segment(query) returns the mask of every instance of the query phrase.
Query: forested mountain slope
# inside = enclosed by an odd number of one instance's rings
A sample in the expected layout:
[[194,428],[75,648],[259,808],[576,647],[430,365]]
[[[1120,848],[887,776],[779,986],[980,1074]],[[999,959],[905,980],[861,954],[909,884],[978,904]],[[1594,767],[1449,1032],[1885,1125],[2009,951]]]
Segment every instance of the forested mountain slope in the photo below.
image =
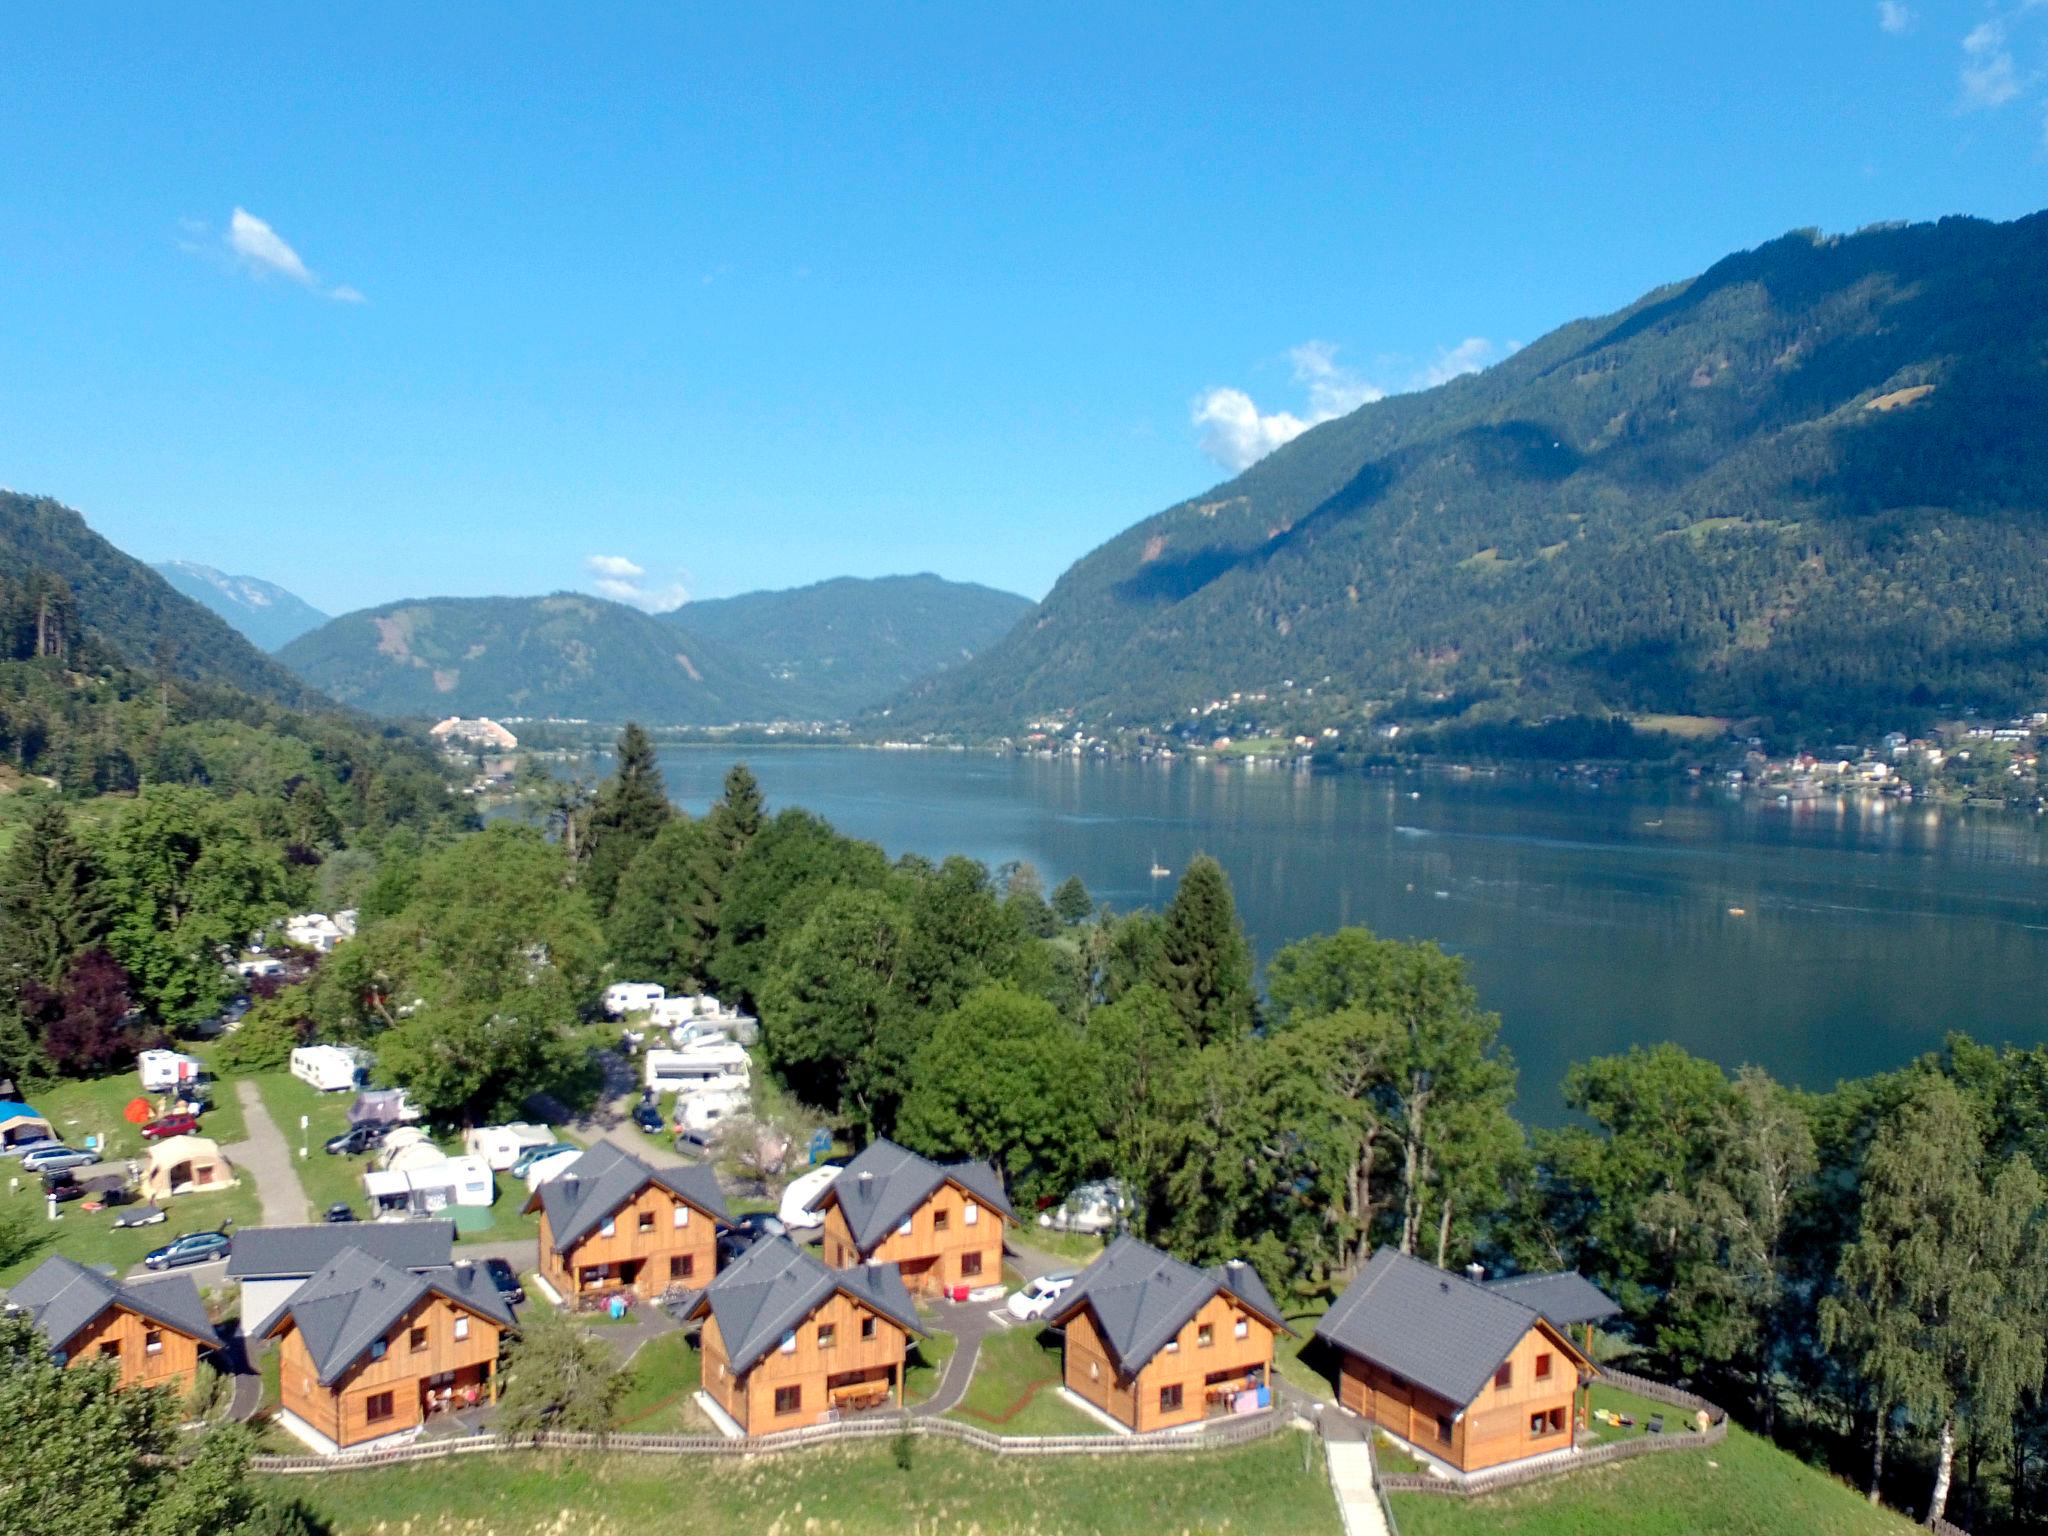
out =
[[894,708],[889,727],[1003,731],[1045,711],[1074,710],[1091,726],[1163,725],[1214,696],[1299,680],[1357,708],[1418,706],[1518,716],[1617,710],[1760,716],[1779,729],[1848,730],[1937,706],[2048,705],[2048,214],[2002,224],[1959,218],[1834,238],[1795,232],[1650,294],[1615,315],[1568,324],[1484,373],[1376,403],[1310,431],[1231,481],[1136,525],[1071,567],[1029,622],[972,662],[918,686]]
[[283,647],[278,659],[343,702],[383,715],[500,715],[621,721],[633,717],[651,724],[712,724],[763,718],[769,707],[767,679],[757,663],[707,639],[628,607],[579,594],[561,593],[543,597],[437,598],[403,601],[342,616]]
[[849,716],[884,701],[911,684],[967,660],[1001,638],[1033,606],[1027,598],[979,585],[920,574],[869,579],[839,578],[800,588],[691,602],[662,617],[757,659],[786,694],[786,713],[829,718]]
[[317,706],[323,702],[300,679],[262,653],[222,618],[173,589],[161,575],[94,532],[79,513],[47,497],[0,491],[0,576],[19,583],[33,575],[61,580],[78,617],[81,637],[100,642],[114,657],[145,674],[161,673],[190,683],[227,685],[262,698],[297,706]]
[[153,568],[180,592],[214,611],[259,647],[270,652],[326,622],[329,616],[279,585],[257,577],[230,574],[196,562],[177,560],[157,563]]

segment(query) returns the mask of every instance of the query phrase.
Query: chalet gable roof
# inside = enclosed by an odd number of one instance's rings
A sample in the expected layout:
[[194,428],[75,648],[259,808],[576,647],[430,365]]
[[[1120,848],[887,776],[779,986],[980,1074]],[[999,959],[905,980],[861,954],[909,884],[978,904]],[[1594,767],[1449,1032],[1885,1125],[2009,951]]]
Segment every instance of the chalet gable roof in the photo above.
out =
[[835,1200],[840,1206],[857,1249],[864,1255],[871,1252],[945,1182],[952,1182],[1011,1222],[1016,1220],[995,1169],[987,1161],[971,1160],[940,1164],[885,1139],[877,1139],[851,1160],[836,1180],[811,1200],[809,1209],[818,1210]]
[[60,1351],[111,1306],[118,1306],[199,1341],[207,1349],[221,1348],[221,1341],[189,1274],[135,1282],[120,1281],[62,1255],[51,1255],[10,1290],[7,1304],[27,1314],[53,1351]]
[[758,1241],[721,1272],[688,1306],[685,1314],[694,1318],[707,1311],[715,1318],[731,1371],[743,1375],[834,1294],[842,1292],[911,1333],[924,1334],[914,1305],[895,1265],[867,1265],[835,1270],[782,1236]]
[[1064,1321],[1086,1305],[1094,1315],[1098,1329],[1121,1369],[1133,1374],[1161,1350],[1212,1297],[1227,1293],[1280,1331],[1290,1331],[1257,1271],[1241,1260],[1203,1270],[1126,1235],[1118,1238],[1083,1273],[1058,1304],[1052,1321]]
[[504,1327],[512,1324],[511,1310],[482,1266],[464,1264],[419,1273],[395,1267],[356,1247],[340,1251],[288,1299],[262,1331],[271,1336],[289,1319],[298,1329],[322,1386],[331,1386],[426,1295],[437,1294]]
[[607,1140],[586,1150],[566,1171],[540,1185],[526,1204],[529,1211],[538,1203],[547,1215],[551,1243],[557,1254],[565,1254],[649,1185],[658,1185],[723,1225],[732,1223],[714,1172],[707,1166],[655,1166]]

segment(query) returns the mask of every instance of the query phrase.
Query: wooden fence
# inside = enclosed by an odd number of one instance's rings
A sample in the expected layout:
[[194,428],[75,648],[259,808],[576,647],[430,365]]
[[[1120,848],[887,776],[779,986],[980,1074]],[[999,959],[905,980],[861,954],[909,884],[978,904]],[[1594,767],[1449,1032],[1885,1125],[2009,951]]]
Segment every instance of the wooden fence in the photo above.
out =
[[818,1446],[888,1439],[904,1434],[953,1440],[999,1456],[1049,1456],[1196,1453],[1232,1447],[1262,1439],[1285,1426],[1289,1416],[1276,1411],[1210,1425],[1198,1433],[1168,1432],[1142,1435],[1004,1436],[943,1418],[869,1418],[738,1439],[715,1435],[595,1434],[547,1433],[528,1439],[510,1440],[492,1435],[417,1441],[387,1450],[335,1455],[257,1455],[251,1461],[252,1470],[282,1475],[324,1474],[434,1460],[454,1456],[541,1450],[587,1451],[620,1454],[744,1457],[781,1454]]
[[1728,1426],[1726,1411],[1695,1394],[1621,1370],[1609,1369],[1601,1373],[1604,1382],[1644,1397],[1687,1410],[1690,1415],[1704,1411],[1710,1419],[1705,1430],[1688,1429],[1609,1442],[1525,1466],[1509,1466],[1456,1478],[1411,1474],[1375,1478],[1382,1491],[1453,1496],[1476,1496],[1528,1484],[1639,1456],[1700,1448],[1718,1444],[1726,1437]]

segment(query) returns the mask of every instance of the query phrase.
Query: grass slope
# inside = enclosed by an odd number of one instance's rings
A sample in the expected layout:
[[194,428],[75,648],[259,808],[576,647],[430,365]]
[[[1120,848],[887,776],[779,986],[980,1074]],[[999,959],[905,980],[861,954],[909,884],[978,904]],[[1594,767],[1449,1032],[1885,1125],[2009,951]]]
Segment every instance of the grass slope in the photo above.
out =
[[1489,1496],[1467,1500],[1433,1495],[1396,1494],[1392,1502],[1404,1536],[1576,1536],[1580,1533],[1625,1533],[1629,1536],[1905,1536],[1919,1528],[1899,1514],[1871,1507],[1856,1491],[1737,1427],[1721,1445],[1706,1450],[1647,1456]]
[[410,1536],[522,1536],[527,1533],[621,1536],[653,1530],[726,1536],[891,1536],[973,1532],[980,1536],[1116,1536],[1131,1532],[1252,1533],[1284,1528],[1292,1536],[1339,1536],[1342,1530],[1314,1439],[1288,1432],[1237,1450],[1205,1455],[1136,1457],[1112,1461],[1055,1457],[1002,1461],[932,1439],[912,1442],[910,1469],[898,1469],[888,1444],[753,1460],[542,1456],[461,1458],[431,1465],[288,1481],[286,1491],[303,1496],[331,1522],[336,1536],[405,1532]]
[[975,1427],[1008,1435],[1033,1436],[1100,1434],[1109,1432],[1098,1421],[1077,1409],[1059,1395],[1063,1362],[1058,1336],[1028,1325],[995,1332],[984,1340],[967,1393],[958,1408],[947,1416]]

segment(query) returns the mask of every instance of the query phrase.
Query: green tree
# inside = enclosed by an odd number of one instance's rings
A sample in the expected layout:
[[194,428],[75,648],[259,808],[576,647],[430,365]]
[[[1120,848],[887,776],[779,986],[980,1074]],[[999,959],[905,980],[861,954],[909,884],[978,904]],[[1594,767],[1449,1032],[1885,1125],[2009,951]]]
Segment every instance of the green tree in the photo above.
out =
[[1092,899],[1079,875],[1071,875],[1055,889],[1051,899],[1052,910],[1062,924],[1072,926],[1087,920],[1093,913]]
[[547,1431],[601,1434],[610,1431],[617,1408],[630,1383],[613,1350],[571,1319],[544,1308],[532,1308],[521,1317],[521,1331],[509,1341],[495,1421],[498,1433],[508,1441],[530,1440]]
[[1341,1272],[1351,1272],[1371,1249],[1375,1220],[1399,1200],[1395,1176],[1399,1131],[1388,1092],[1406,1049],[1406,1037],[1392,1017],[1355,1006],[1300,1023],[1269,1044],[1276,1063],[1265,1111],[1276,1122],[1296,1129],[1313,1148],[1317,1192],[1326,1210],[1324,1243],[1330,1262]]
[[96,859],[74,833],[62,804],[50,801],[35,809],[0,863],[0,978],[16,991],[24,980],[55,985],[74,956],[105,937],[109,920]]
[[1012,1194],[1024,1204],[1065,1195],[1093,1163],[1101,1110],[1095,1061],[1085,1039],[1048,1004],[1004,985],[978,989],[935,1027],[914,1058],[896,1130],[904,1144],[937,1157],[979,1156],[993,1164]]
[[789,808],[764,825],[731,874],[720,909],[718,933],[710,970],[722,997],[760,1007],[779,948],[804,921],[828,891],[839,887],[878,890],[889,881],[889,865],[880,848],[841,836],[818,816]]
[[692,910],[694,871],[706,839],[705,825],[680,814],[669,821],[639,853],[620,882],[605,928],[612,957],[621,974],[637,979],[659,982],[672,991],[691,990],[705,980],[710,951],[697,913]]
[[1202,1043],[1248,1034],[1253,1023],[1252,956],[1236,912],[1230,885],[1218,861],[1207,855],[1197,855],[1186,868],[1175,894],[1164,913],[1159,952],[1149,977],[1172,1001]]
[[735,764],[726,774],[720,799],[709,808],[680,879],[670,893],[678,911],[678,936],[691,980],[707,979],[723,926],[728,889],[736,870],[763,827],[764,815],[759,785],[745,764]]
[[1936,1433],[1936,1468],[1926,1516],[1930,1522],[1945,1513],[1961,1416],[1968,1415],[1972,1435],[1998,1442],[2008,1438],[2023,1393],[2038,1388],[2043,1375],[2048,1309],[2048,1192],[2024,1153],[1999,1163],[1985,1156],[1983,1128],[1954,1082],[1927,1073],[1879,1128],[1865,1159],[1861,1230],[1841,1256],[1836,1293],[1821,1302],[1823,1346],[1847,1357],[1871,1394],[1875,1425],[1871,1492],[1874,1500],[1882,1475],[1887,1421],[1900,1408]]
[[608,914],[620,882],[632,862],[673,814],[652,742],[638,723],[628,723],[617,738],[615,771],[600,786],[585,821],[582,883],[596,914]]
[[105,848],[106,887],[114,920],[107,945],[129,974],[144,1005],[154,1017],[172,1026],[193,1024],[218,1012],[233,991],[224,964],[256,931],[288,909],[288,889],[280,859],[259,844],[205,791],[181,786],[149,786],[114,824]]
[[1197,1050],[1194,1035],[1168,997],[1154,986],[1140,984],[1116,1000],[1090,1012],[1086,1029],[1100,1073],[1109,1165],[1133,1204],[1129,1219],[1134,1230],[1149,1240],[1157,1239],[1165,1206],[1165,1187],[1178,1139],[1171,1117],[1175,1080]]
[[468,1125],[518,1117],[530,1097],[571,1073],[584,1053],[562,1029],[566,999],[555,988],[537,986],[494,1003],[461,1002],[421,1008],[378,1040],[380,1070],[408,1093],[432,1119]]

